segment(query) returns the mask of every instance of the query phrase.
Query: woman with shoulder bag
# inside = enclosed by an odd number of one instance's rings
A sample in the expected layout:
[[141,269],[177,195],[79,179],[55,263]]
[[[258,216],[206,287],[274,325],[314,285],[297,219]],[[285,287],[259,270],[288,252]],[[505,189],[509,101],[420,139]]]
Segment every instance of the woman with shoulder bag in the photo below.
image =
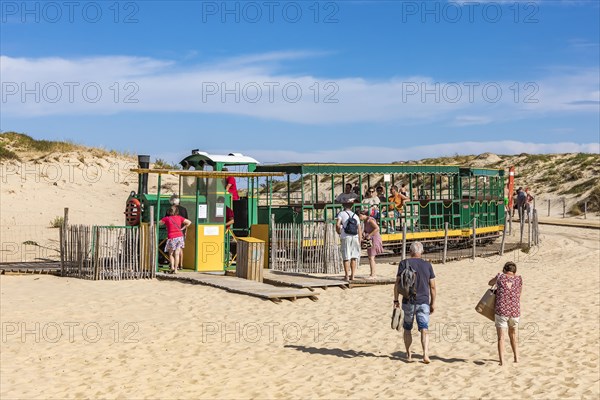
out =
[[363,238],[363,245],[367,250],[370,267],[370,274],[369,279],[375,279],[375,270],[376,266],[375,259],[376,256],[383,253],[383,246],[382,239],[379,233],[379,227],[375,219],[369,215],[369,210],[362,210],[359,214],[360,220],[364,223]]
[[504,340],[506,331],[508,328],[508,334],[514,355],[514,362],[518,363],[518,349],[517,332],[520,315],[520,299],[523,284],[521,275],[516,275],[517,267],[514,262],[508,262],[504,265],[503,272],[499,274],[488,282],[490,286],[496,285],[495,324],[496,324],[498,340],[498,349],[500,361],[500,365],[504,365]]

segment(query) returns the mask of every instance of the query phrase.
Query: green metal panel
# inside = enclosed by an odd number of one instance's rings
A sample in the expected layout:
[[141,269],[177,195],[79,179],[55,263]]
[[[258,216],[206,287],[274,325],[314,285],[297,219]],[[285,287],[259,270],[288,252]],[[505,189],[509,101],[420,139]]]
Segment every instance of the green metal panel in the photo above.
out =
[[416,173],[439,174],[458,174],[460,167],[456,166],[420,165],[386,164],[274,164],[270,165],[258,165],[255,172],[283,172],[289,174],[405,174]]
[[302,213],[295,212],[292,207],[266,207],[262,206],[258,208],[258,224],[270,224],[270,216],[274,214],[275,223],[302,223],[303,221]]

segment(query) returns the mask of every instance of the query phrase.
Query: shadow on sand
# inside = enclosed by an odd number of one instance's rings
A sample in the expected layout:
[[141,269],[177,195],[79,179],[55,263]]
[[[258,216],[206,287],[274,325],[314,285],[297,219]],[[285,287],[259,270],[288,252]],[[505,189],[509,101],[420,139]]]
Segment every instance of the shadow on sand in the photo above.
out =
[[[321,348],[291,345],[286,345],[285,348],[291,349],[310,354],[316,354],[350,359],[353,358],[361,358],[363,357],[388,359],[396,361],[401,361],[405,363],[411,363],[406,360],[406,352],[397,352],[390,355],[380,354],[376,354],[368,352],[352,350],[345,350],[337,348]],[[432,362],[435,361],[452,364],[457,363],[468,363],[469,361],[465,359],[453,358],[445,358],[433,355],[430,358]],[[412,363],[419,361],[423,359],[421,355],[414,354]]]

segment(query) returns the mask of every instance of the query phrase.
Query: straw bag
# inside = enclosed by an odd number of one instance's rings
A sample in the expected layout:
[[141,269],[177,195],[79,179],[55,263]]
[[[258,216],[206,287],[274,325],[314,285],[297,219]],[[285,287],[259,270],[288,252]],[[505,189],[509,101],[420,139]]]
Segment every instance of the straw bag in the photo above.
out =
[[496,286],[494,286],[486,290],[486,291],[481,299],[478,303],[475,309],[478,313],[495,322],[495,314],[496,292]]

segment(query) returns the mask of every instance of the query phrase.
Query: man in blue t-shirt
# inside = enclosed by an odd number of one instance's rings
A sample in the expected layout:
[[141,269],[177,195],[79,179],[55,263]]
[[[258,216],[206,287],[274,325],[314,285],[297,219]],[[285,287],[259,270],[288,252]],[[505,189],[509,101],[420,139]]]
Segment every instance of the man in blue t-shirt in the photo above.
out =
[[394,290],[394,308],[400,308],[399,295],[399,289],[400,275],[406,268],[407,262],[416,273],[416,298],[412,300],[402,298],[402,309],[404,313],[404,319],[403,323],[404,333],[404,341],[408,360],[412,362],[412,355],[410,348],[412,341],[411,331],[416,316],[418,329],[421,333],[421,341],[423,349],[423,363],[430,364],[428,347],[429,343],[428,332],[430,314],[434,313],[436,295],[435,274],[431,264],[421,258],[423,253],[423,245],[419,242],[413,242],[410,247],[411,258],[404,260],[399,264],[396,283]]

